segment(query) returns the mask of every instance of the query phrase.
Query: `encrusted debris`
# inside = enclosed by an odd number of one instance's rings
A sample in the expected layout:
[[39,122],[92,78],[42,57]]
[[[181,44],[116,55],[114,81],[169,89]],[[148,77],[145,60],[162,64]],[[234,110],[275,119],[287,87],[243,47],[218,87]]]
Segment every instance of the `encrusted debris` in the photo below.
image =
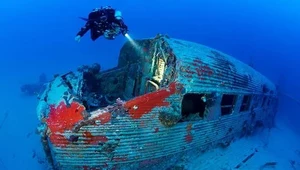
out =
[[277,162],[267,162],[259,168],[259,170],[270,169],[268,168],[276,169]]
[[255,148],[255,151],[249,155],[243,160],[242,161],[242,162],[238,164],[235,168],[236,169],[242,168],[240,167],[247,162],[247,161],[253,157],[256,152],[258,152]]

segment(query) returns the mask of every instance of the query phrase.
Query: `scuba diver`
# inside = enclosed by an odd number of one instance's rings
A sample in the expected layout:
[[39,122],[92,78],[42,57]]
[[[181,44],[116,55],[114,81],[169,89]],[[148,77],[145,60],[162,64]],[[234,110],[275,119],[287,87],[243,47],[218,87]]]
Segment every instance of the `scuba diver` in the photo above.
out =
[[81,38],[89,29],[91,32],[91,39],[94,41],[98,38],[103,35],[106,39],[112,40],[116,38],[115,37],[121,33],[125,36],[125,35],[128,31],[128,28],[123,21],[122,14],[120,11],[114,9],[109,6],[105,7],[101,7],[100,9],[97,8],[92,11],[89,15],[87,19],[85,18],[80,18],[86,21],[87,21],[84,27],[82,27],[80,31],[76,34],[75,41],[79,42]]
[[20,87],[21,92],[26,96],[36,96],[40,94],[38,93],[42,93],[45,89],[46,87],[47,79],[46,74],[42,73],[39,77],[39,81],[37,83],[33,83],[25,84]]

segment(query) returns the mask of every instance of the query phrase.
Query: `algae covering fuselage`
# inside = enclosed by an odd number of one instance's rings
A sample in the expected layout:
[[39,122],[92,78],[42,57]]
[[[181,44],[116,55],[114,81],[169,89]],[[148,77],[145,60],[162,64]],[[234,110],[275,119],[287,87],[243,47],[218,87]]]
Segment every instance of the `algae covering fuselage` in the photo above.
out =
[[153,38],[137,40],[125,43],[120,52],[118,64],[115,68],[102,71],[100,65],[82,66],[77,70],[56,77],[48,85],[41,97],[37,109],[38,116],[41,123],[39,129],[46,154],[50,163],[54,169],[80,169],[84,170],[93,169],[165,169],[169,168],[191,151],[196,152],[202,152],[210,148],[227,146],[235,139],[253,134],[257,128],[271,128],[274,123],[274,118],[277,111],[277,91],[275,85],[265,77],[242,62],[217,50],[192,42],[170,38],[166,36],[159,35]]

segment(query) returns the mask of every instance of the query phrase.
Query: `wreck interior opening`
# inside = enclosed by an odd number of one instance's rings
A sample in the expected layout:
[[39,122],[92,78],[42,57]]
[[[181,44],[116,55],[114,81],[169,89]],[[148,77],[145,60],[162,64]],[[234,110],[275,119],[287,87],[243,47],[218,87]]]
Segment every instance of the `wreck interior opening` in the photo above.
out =
[[203,119],[204,117],[204,113],[207,105],[205,100],[202,98],[205,97],[205,94],[193,93],[188,93],[183,96],[181,108],[181,113],[182,117],[181,121],[188,121],[198,119]]
[[251,98],[253,98],[253,102],[252,107],[254,109],[258,108],[259,104],[260,100],[261,101],[260,97],[261,99],[260,95],[255,95]]
[[[124,88],[129,87],[130,93],[134,90],[134,85],[127,82],[129,72],[127,67],[118,68],[114,68],[100,72],[101,71],[94,71],[91,66],[83,69],[85,70],[81,70],[82,74],[82,82],[81,86],[80,99],[82,103],[85,107],[87,111],[92,111],[106,106],[114,103],[117,98],[121,98],[122,100],[127,99],[125,96],[126,89]],[[136,74],[132,76],[137,77]]]
[[[95,63],[90,66],[85,65],[81,66],[76,70],[81,73],[82,79],[79,83],[80,96],[79,94],[77,99],[81,100],[82,103],[88,111],[91,111],[97,109],[101,104],[102,96],[103,98],[101,91],[101,81],[99,81],[99,76],[101,68],[101,66],[97,63]],[[70,90],[75,90],[71,88],[70,88]]]
[[228,94],[223,94],[221,104],[221,116],[228,115],[232,113],[233,112],[237,97],[236,95]]
[[267,96],[264,96],[263,99],[261,106],[262,107],[264,107],[266,102]]
[[240,112],[244,112],[249,110],[250,108],[251,101],[252,97],[251,95],[244,95],[243,98],[242,103],[240,108]]
[[269,98],[268,101],[267,106],[270,106],[272,98]]
[[107,70],[100,71],[100,65],[95,66],[85,66],[79,70],[83,73],[80,95],[80,99],[88,111],[92,111],[113,104],[117,98],[127,101],[135,97],[156,91],[167,86],[176,79],[176,57],[172,52],[172,50],[167,43],[162,40],[158,39],[154,41],[142,40],[137,42],[139,48],[137,48],[128,43],[123,46],[120,52],[117,66]]

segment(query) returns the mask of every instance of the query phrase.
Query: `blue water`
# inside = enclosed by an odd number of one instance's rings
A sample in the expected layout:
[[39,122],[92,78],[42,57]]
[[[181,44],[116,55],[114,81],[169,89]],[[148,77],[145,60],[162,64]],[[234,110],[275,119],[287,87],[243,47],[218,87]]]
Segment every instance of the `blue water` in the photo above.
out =
[[[75,36],[84,22],[77,17],[86,17],[93,8],[103,5],[110,5],[121,10],[132,37],[137,38],[153,37],[158,33],[165,33],[172,37],[194,41],[215,48],[233,56],[247,63],[252,62],[255,68],[277,84],[281,76],[284,77],[283,86],[283,92],[292,96],[296,99],[300,99],[299,84],[300,74],[299,67],[300,59],[299,55],[300,41],[300,2],[295,0],[246,0],[242,1],[232,0],[211,0],[207,1],[193,0],[156,0],[148,1],[126,0],[105,0],[100,1],[92,0],[88,1],[80,0],[71,1],[45,0],[0,0],[0,75],[1,79],[0,90],[1,97],[0,124],[7,114],[8,115],[0,130],[0,169],[19,170],[34,170],[45,169],[44,165],[38,162],[43,156],[39,138],[35,133],[35,129],[38,123],[35,110],[37,102],[35,97],[22,96],[20,92],[20,86],[25,83],[29,83],[37,81],[40,74],[45,72],[49,77],[57,73],[63,73],[76,68],[82,64],[100,63],[104,69],[110,68],[116,65],[119,51],[126,39],[120,36],[115,41],[108,41],[101,38],[93,43],[89,38],[89,33],[78,43],[74,41]],[[294,101],[282,95],[278,120],[288,122],[290,128],[300,133],[300,126],[299,105]]]

